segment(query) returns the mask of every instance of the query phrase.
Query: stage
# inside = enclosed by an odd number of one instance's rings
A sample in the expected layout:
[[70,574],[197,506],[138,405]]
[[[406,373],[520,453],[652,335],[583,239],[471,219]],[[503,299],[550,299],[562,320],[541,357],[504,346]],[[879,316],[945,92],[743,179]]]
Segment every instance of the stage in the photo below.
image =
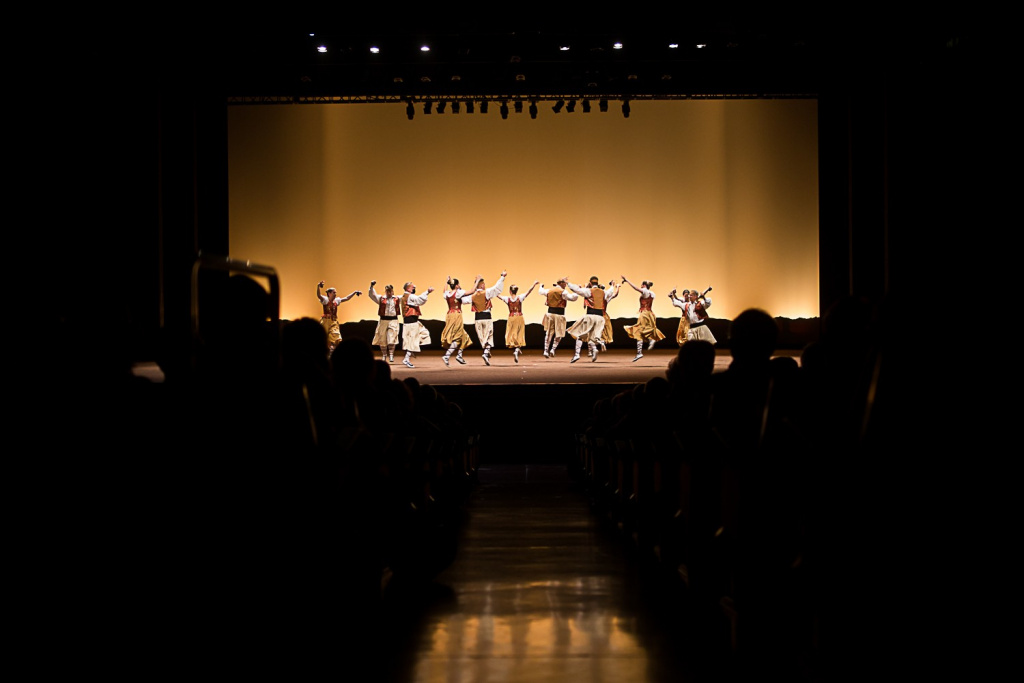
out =
[[[516,364],[510,350],[503,348],[493,350],[489,366],[484,363],[479,348],[471,348],[464,353],[465,365],[458,364],[453,356],[448,367],[442,361],[443,351],[436,349],[424,350],[413,359],[414,368],[408,368],[402,362],[405,353],[398,349],[390,366],[393,378],[400,379],[413,377],[420,383],[441,387],[475,385],[628,385],[642,383],[654,377],[664,377],[669,363],[676,355],[678,348],[668,347],[645,351],[642,358],[634,362],[635,349],[609,349],[592,362],[584,353],[576,363],[571,363],[573,346],[557,349],[555,357],[545,359],[539,349],[525,349]],[[145,362],[134,365],[134,374],[161,383],[165,376],[155,362]],[[729,350],[717,350],[714,372],[724,371],[731,361]],[[791,356],[799,360],[799,350],[781,350],[776,354]]]

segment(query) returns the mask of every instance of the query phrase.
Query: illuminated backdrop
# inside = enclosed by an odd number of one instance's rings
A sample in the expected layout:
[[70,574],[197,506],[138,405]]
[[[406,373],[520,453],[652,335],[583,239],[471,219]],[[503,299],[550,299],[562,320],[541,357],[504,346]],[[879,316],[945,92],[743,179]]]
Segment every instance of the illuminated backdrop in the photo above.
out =
[[[673,288],[713,287],[712,317],[731,319],[747,307],[761,307],[777,317],[818,317],[818,213],[817,104],[816,100],[633,101],[629,119],[613,104],[606,113],[554,113],[542,103],[537,119],[513,112],[503,121],[495,106],[486,114],[423,114],[421,107],[410,122],[403,104],[352,104],[239,106],[228,109],[230,256],[275,267],[281,281],[281,318],[320,317],[314,291],[320,278],[343,296],[358,288],[364,295],[340,306],[341,322],[376,319],[376,309],[365,296],[371,279],[400,288],[411,279],[421,293],[431,286],[437,290],[422,312],[427,319],[443,319],[446,309],[440,295],[448,273],[467,284],[479,273],[492,285],[503,268],[509,272],[506,284],[516,283],[524,293],[536,279],[548,287],[561,274],[580,284],[595,274],[605,283],[624,275],[634,282],[654,280],[656,315],[673,318],[680,312],[663,297]],[[636,293],[627,288],[608,308],[612,318],[636,314]],[[523,307],[527,322],[539,322],[545,310],[536,290]],[[508,310],[497,301],[497,319]],[[569,309],[570,321],[582,312]]]

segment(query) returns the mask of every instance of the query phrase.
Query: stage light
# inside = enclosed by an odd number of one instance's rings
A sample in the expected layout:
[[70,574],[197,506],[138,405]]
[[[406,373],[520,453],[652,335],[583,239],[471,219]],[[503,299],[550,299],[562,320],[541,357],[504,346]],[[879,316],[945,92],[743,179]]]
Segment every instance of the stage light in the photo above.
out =
[[608,107],[608,103],[606,99],[601,99],[599,102],[599,108],[602,113],[607,112]]
[[552,111],[557,114],[561,111],[565,104],[565,102],[563,99],[559,99],[556,103],[552,108]]
[[452,113],[455,114],[459,114],[460,112],[460,102],[457,100],[453,100],[452,103]]
[[445,100],[441,100],[438,104],[437,109],[437,113],[442,114],[445,112],[446,105],[446,101]]
[[487,114],[488,112],[488,100],[484,99],[485,100],[481,100],[480,107],[480,113],[483,114]]
[[622,113],[625,118],[629,118],[630,114],[630,105],[628,100],[623,100],[622,105]]
[[514,109],[516,114],[521,114],[523,109],[523,104],[522,100],[517,99],[514,103]]
[[531,119],[536,119],[538,111],[537,105],[535,101],[531,101],[529,109],[529,114],[530,112]]
[[406,112],[408,120],[413,120],[415,112],[414,106],[411,100],[407,103]]
[[591,109],[591,104],[589,100],[585,99],[584,99],[582,103],[582,109],[583,113],[590,113]]
[[566,107],[566,111],[569,113],[573,113],[575,111],[576,105],[576,100],[574,99],[568,102]]
[[509,110],[507,102],[503,101],[500,107],[501,119],[508,119]]
[[432,102],[429,100],[425,100],[423,106],[423,114],[427,115],[431,114]]
[[474,112],[474,104],[473,100],[467,100],[465,104],[466,104],[466,113],[469,114],[473,114]]

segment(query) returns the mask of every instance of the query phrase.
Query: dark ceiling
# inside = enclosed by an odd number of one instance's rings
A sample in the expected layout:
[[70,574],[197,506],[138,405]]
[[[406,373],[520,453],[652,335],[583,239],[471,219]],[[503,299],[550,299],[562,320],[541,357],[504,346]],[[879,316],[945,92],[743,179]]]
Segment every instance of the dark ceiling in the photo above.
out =
[[687,16],[685,12],[676,18],[652,16],[647,20],[616,20],[531,23],[508,20],[391,20],[384,22],[365,20],[309,21],[310,27],[297,28],[295,23],[204,33],[196,67],[238,102],[284,101],[497,98],[524,99],[593,98],[786,97],[815,95],[837,81],[867,76],[910,77],[916,69],[946,69],[961,62],[971,50],[973,37],[966,28],[951,22],[898,26],[834,16],[826,24],[809,15],[797,17],[774,13],[747,13],[740,17]]

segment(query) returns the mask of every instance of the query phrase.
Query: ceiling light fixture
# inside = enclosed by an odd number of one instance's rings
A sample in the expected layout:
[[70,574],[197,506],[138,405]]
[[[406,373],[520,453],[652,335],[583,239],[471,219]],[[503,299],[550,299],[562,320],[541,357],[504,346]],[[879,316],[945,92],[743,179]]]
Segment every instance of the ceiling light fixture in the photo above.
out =
[[521,114],[523,110],[523,104],[522,100],[517,99],[514,103],[514,109],[516,114]]
[[538,108],[535,100],[531,100],[529,111],[532,120],[537,118]]
[[503,101],[500,107],[501,119],[508,119],[509,110],[507,102]]
[[576,99],[571,99],[573,100],[569,100],[566,107],[566,111],[569,113],[573,113],[575,111],[576,105]]
[[590,113],[591,109],[591,105],[590,100],[584,99],[582,103],[582,109],[583,113]]
[[481,100],[480,107],[480,113],[483,114],[487,114],[488,112],[488,100],[484,99],[485,100]]
[[608,104],[607,99],[602,98],[599,102],[599,108],[602,113],[607,112],[608,106]]
[[560,99],[552,106],[552,110],[555,114],[560,113],[566,102],[562,99]]
[[628,100],[623,100],[622,105],[622,113],[625,118],[629,118],[630,114],[630,105]]

